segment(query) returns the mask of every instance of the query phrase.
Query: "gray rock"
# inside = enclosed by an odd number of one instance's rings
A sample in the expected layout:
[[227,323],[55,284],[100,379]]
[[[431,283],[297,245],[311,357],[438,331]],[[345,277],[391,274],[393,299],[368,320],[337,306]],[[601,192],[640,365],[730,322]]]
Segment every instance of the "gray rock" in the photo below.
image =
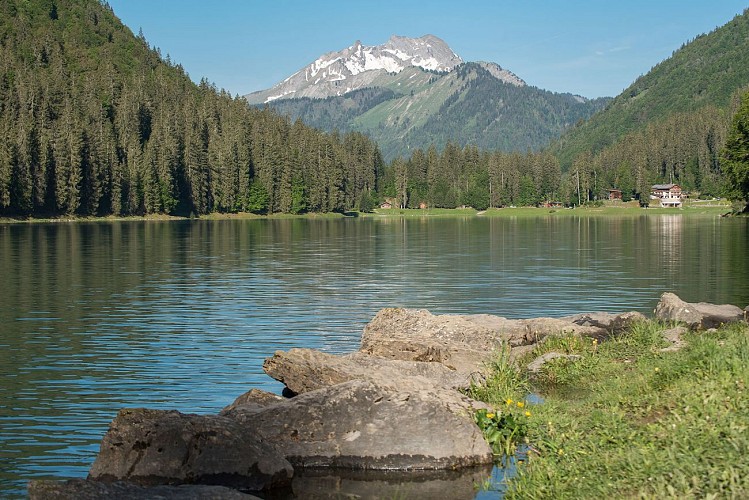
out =
[[222,410],[222,413],[233,410],[239,407],[266,407],[284,400],[284,398],[272,393],[258,389],[251,389],[251,390],[237,397],[233,403]]
[[[618,314],[603,312],[587,313],[566,317],[561,319],[569,321],[578,325],[598,328],[607,333],[606,337],[615,334],[621,333],[629,329],[635,323],[648,320],[642,313],[632,311]],[[603,337],[598,337],[599,341]]]
[[687,303],[674,294],[667,292],[662,294],[661,298],[655,309],[656,318],[666,321],[674,321],[686,323],[689,328],[695,330],[719,327],[723,324],[744,320],[744,311],[737,306],[725,304],[718,305],[701,302],[697,303]]
[[660,350],[662,352],[674,352],[679,350],[683,348],[685,344],[681,336],[685,334],[690,330],[683,326],[677,326],[677,327],[665,330],[662,333],[664,340],[668,341],[671,345],[667,347]]
[[242,424],[254,429],[263,441],[273,444],[295,467],[308,468],[324,467],[379,470],[408,470],[451,469],[491,463],[492,455],[489,447],[472,418],[474,408],[488,408],[484,404],[472,400],[455,391],[442,389],[401,391],[380,387],[369,381],[354,380],[336,385],[305,393],[266,408],[245,409],[241,407],[225,414]]
[[165,485],[146,487],[126,482],[105,482],[77,479],[62,481],[32,480],[28,485],[29,500],[131,500],[137,498],[172,500],[250,500],[258,498],[233,489],[220,486],[196,485],[189,485],[169,486]]
[[415,361],[438,362],[462,374],[468,374],[482,370],[484,364],[504,342],[515,348],[534,344],[548,336],[566,333],[572,333],[596,338],[606,334],[605,330],[594,326],[580,325],[564,319],[540,318],[515,320],[491,315],[434,315],[425,310],[401,309],[382,309],[364,329],[360,351],[371,355],[394,359]]
[[467,388],[470,383],[470,377],[452,370],[441,364],[424,362],[386,359],[357,352],[342,356],[338,356],[309,349],[292,349],[287,352],[277,351],[274,356],[265,360],[263,368],[268,375],[285,384],[288,389],[297,394],[314,390],[352,380],[369,380],[384,388],[415,390],[437,387],[452,388]]
[[142,485],[175,484],[197,484],[220,485],[244,490],[257,491],[289,485],[293,474],[292,466],[248,426],[241,425],[233,419],[217,416],[188,415],[173,411],[142,409],[122,409],[113,421],[101,444],[100,451],[89,472],[89,479],[107,481],[125,480]]
[[548,352],[538,357],[527,366],[527,370],[531,373],[540,373],[544,365],[553,360],[561,358],[566,359],[574,361],[581,359],[580,355],[565,354],[557,352]]

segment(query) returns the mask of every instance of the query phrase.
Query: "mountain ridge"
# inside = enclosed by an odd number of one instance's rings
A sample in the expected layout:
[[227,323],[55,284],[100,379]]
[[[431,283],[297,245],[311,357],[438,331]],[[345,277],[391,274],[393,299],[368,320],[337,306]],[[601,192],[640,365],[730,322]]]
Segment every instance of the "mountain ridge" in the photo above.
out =
[[[342,51],[329,52],[269,89],[244,96],[249,103],[257,106],[269,105],[294,120],[300,119],[309,125],[329,131],[353,131],[365,133],[379,143],[386,160],[418,148],[425,149],[433,144],[441,148],[451,139],[463,146],[471,144],[487,149],[511,151],[539,150],[561,135],[563,131],[601,109],[607,98],[592,100],[576,95],[554,93],[530,86],[516,74],[494,62],[465,62],[443,41],[432,34],[416,39],[394,36],[385,44],[367,49],[358,42]],[[397,63],[390,57],[397,53]],[[376,58],[385,53],[386,59]]]

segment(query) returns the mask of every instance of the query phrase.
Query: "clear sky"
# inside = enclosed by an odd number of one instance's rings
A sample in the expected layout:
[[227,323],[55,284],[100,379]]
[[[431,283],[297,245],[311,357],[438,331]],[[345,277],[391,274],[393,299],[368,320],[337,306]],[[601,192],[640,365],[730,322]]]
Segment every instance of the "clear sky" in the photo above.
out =
[[531,85],[557,92],[570,92],[588,97],[615,96],[635,80],[695,36],[712,31],[749,7],[749,0],[451,0],[348,0],[108,0],[116,15],[135,33],[142,29],[148,41],[185,68],[195,82],[204,77],[235,95],[268,88],[315,60],[324,53],[341,50],[359,39],[365,45],[381,45],[393,34],[415,37],[430,33],[441,38],[466,61],[492,61],[515,73]]

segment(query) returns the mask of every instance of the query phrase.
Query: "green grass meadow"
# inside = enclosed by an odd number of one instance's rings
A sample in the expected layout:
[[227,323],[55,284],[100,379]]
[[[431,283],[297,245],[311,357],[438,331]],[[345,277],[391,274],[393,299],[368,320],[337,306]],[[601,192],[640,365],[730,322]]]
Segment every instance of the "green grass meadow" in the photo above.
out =
[[[526,382],[544,399],[542,403],[528,406],[530,416],[523,423],[524,439],[530,449],[526,460],[518,466],[518,473],[510,482],[506,498],[523,499],[602,498],[749,498],[749,327],[745,324],[728,325],[716,331],[687,333],[685,347],[678,351],[664,352],[668,344],[660,333],[671,325],[650,321],[634,326],[629,332],[601,342],[574,336],[550,338],[518,364],[522,366],[539,355],[551,351],[580,355],[576,361],[559,358],[545,365],[542,372]],[[508,382],[505,366],[492,380],[503,380],[493,389],[473,393],[496,405],[523,384],[517,381]],[[517,377],[527,377],[522,370],[516,370]]]

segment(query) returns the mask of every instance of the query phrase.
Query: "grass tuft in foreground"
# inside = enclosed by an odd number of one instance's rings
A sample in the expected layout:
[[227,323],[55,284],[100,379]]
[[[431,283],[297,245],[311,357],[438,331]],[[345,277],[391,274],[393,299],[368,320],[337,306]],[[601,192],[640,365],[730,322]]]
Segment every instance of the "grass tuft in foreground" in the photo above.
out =
[[546,365],[533,384],[545,400],[542,404],[534,405],[527,421],[527,438],[531,448],[527,461],[518,468],[518,475],[509,482],[508,498],[749,498],[749,336],[748,325],[729,325],[715,332],[688,333],[685,339],[687,346],[678,352],[663,352],[662,330],[670,326],[655,322],[647,322],[634,326],[631,331],[600,343],[573,336],[549,339],[533,355],[555,351],[581,355],[578,361],[559,359]]

